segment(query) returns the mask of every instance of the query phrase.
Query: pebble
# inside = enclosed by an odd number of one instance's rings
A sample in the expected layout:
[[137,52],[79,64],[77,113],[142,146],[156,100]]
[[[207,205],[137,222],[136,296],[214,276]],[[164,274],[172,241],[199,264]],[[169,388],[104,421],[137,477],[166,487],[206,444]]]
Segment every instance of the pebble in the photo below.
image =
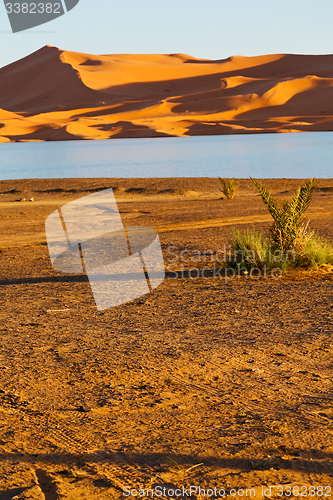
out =
[[90,409],[87,405],[80,405],[77,409],[77,411],[85,413],[87,413],[91,411],[91,407]]

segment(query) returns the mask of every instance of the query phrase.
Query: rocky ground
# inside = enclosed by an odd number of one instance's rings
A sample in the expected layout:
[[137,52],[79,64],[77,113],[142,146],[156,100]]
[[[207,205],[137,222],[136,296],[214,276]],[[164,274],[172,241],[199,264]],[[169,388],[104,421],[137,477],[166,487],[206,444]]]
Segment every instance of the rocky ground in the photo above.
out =
[[[270,276],[257,280],[244,277],[229,279],[207,272],[204,278],[188,275],[188,269],[213,268],[217,253],[227,245],[232,227],[267,229],[271,220],[250,180],[241,180],[239,192],[233,200],[222,199],[217,179],[91,179],[0,181],[0,212],[2,233],[0,240],[1,303],[0,370],[0,499],[80,499],[95,500],[125,498],[151,498],[160,490],[164,498],[206,498],[194,488],[213,489],[209,498],[219,498],[218,490],[225,489],[225,497],[242,498],[238,490],[254,488],[255,498],[281,498],[281,492],[293,499],[299,490],[304,496],[333,497],[333,414],[332,363],[333,273],[330,267],[308,272],[292,272],[277,280]],[[150,294],[118,307],[98,312],[86,276],[61,274],[52,269],[46,244],[44,224],[48,214],[69,201],[106,187],[113,187],[124,224],[152,226],[159,231],[167,272],[165,281]],[[308,212],[312,228],[327,239],[333,240],[333,180],[317,180],[318,188]],[[288,198],[302,181],[282,179],[262,181],[280,200]],[[189,488],[171,495],[173,488]]]

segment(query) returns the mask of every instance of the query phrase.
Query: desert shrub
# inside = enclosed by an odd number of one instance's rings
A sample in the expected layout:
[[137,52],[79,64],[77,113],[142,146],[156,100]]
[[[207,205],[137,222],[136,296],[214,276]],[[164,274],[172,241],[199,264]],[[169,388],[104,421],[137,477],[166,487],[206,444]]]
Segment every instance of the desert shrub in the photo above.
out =
[[303,251],[299,258],[302,263],[308,267],[319,267],[324,264],[328,264],[333,265],[333,245],[323,239],[319,236],[314,233],[306,243]]
[[233,199],[235,195],[237,192],[239,185],[236,181],[234,177],[231,180],[227,181],[219,176],[219,178],[222,184],[222,188],[221,190],[224,195],[229,199]]
[[231,240],[229,241],[231,248],[229,255],[228,266],[236,268],[245,268],[250,270],[255,268],[260,269],[266,266],[267,269],[274,268],[280,268],[284,271],[295,262],[296,257],[294,251],[287,251],[283,252],[270,244],[269,240],[262,232],[251,229],[246,229],[242,231],[234,229],[231,234]]
[[254,268],[261,269],[265,267],[268,269],[279,268],[283,271],[293,268],[299,267],[308,268],[318,268],[323,265],[333,265],[333,244],[327,241],[315,234],[311,234],[302,248],[302,250],[298,249],[282,251],[276,247],[271,245],[269,238],[259,231],[248,229],[241,231],[234,229],[231,234],[230,246],[231,250],[229,254],[228,265],[230,267],[249,270]]
[[333,244],[326,241],[319,236],[308,230],[309,222],[304,219],[303,215],[310,203],[315,187],[314,179],[308,180],[299,188],[295,192],[292,199],[279,205],[269,191],[256,180],[251,178],[258,190],[274,221],[267,235],[253,229],[247,229],[242,232],[234,228],[230,239],[231,250],[227,265],[239,269],[268,268],[266,269],[279,268],[284,271],[291,267],[313,267],[317,268],[325,264],[333,265]]
[[272,245],[284,252],[288,250],[296,250],[299,252],[303,249],[313,234],[308,231],[308,224],[302,216],[309,206],[315,187],[315,180],[311,179],[305,182],[304,185],[297,189],[294,194],[292,200],[282,203],[280,207],[269,191],[255,179],[251,178],[254,184],[257,188],[274,221],[269,234]]

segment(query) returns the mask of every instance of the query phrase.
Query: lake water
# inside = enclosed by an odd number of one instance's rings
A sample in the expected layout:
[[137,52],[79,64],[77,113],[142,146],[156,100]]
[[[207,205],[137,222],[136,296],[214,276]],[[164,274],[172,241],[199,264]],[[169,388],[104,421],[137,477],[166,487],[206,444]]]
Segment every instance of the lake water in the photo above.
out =
[[0,144],[0,179],[100,177],[116,177],[120,178],[137,177],[229,177],[246,178],[250,176],[260,178],[331,178],[333,173],[333,132],[311,132],[309,133],[296,133],[168,138],[138,139],[121,139],[97,141],[79,141]]

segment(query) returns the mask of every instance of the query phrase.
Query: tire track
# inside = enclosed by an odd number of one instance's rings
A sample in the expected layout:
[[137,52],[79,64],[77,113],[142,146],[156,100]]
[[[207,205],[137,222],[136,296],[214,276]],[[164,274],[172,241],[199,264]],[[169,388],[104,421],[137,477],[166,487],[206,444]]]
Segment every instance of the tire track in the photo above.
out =
[[45,432],[45,436],[59,447],[63,447],[66,451],[70,453],[94,451],[98,448],[96,445],[79,431],[80,426],[80,422],[72,429],[69,422],[61,422],[60,420],[53,417],[49,417],[46,424]]
[[105,464],[87,463],[97,474],[105,479],[116,489],[123,492],[125,487],[134,488],[138,490],[144,488],[147,483],[150,483],[151,477],[142,471],[137,467],[133,467],[123,459],[119,457],[115,457],[115,461],[112,463]]

